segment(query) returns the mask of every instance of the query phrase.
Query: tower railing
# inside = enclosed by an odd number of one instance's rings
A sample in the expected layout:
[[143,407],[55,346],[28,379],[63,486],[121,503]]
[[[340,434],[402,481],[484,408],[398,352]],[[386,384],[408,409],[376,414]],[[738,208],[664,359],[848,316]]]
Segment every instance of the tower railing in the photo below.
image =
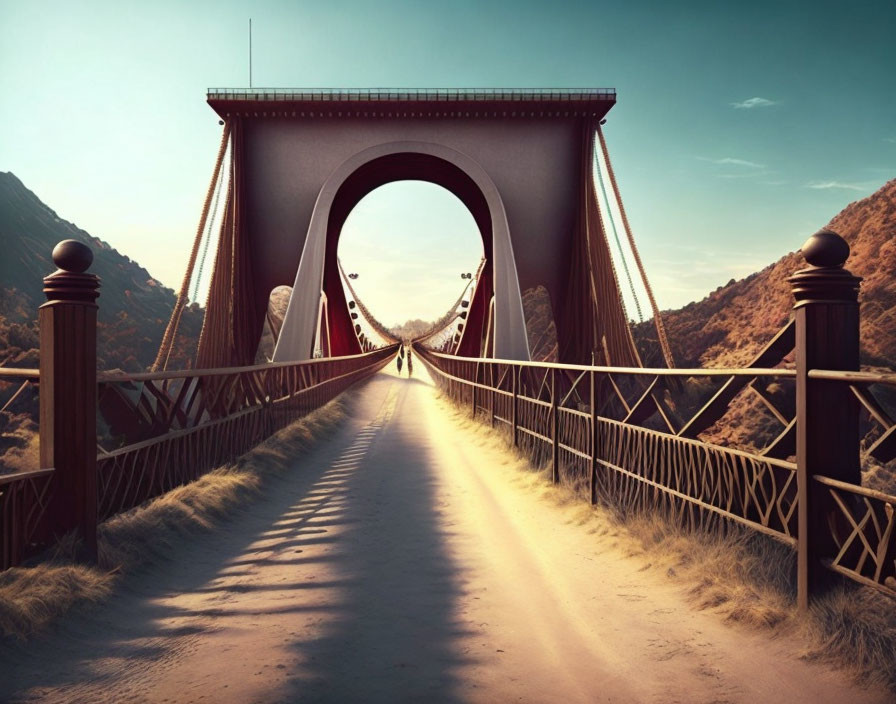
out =
[[466,102],[475,101],[556,101],[615,100],[616,90],[612,88],[522,88],[516,89],[498,88],[271,88],[209,88],[206,93],[209,100],[327,102],[340,101],[399,101],[403,102],[432,101]]

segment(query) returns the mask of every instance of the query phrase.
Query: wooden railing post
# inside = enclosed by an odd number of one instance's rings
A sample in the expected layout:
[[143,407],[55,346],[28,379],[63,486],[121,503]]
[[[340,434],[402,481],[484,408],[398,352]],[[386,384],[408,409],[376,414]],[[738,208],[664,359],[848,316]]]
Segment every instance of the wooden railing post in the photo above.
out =
[[593,506],[597,502],[596,483],[596,478],[598,455],[598,417],[596,405],[596,372],[592,369],[589,373],[590,434],[590,475],[589,479],[590,497],[590,502]]
[[512,371],[512,434],[514,448],[518,446],[518,405],[519,383],[519,373],[521,367],[514,365],[511,367]]
[[58,270],[44,279],[44,291],[48,301],[39,308],[40,344],[40,467],[55,467],[50,514],[56,537],[75,530],[82,542],[80,559],[95,560],[97,552],[96,533],[97,522],[96,429],[97,400],[96,359],[96,325],[99,278],[86,272],[93,260],[93,254],[87,246],[75,240],[64,240],[54,248],[52,255]]
[[789,279],[795,300],[798,516],[798,607],[805,611],[811,597],[825,588],[827,574],[819,560],[836,555],[832,521],[835,511],[819,485],[812,481],[813,475],[821,475],[856,484],[861,484],[859,452],[859,420],[857,400],[847,384],[808,378],[812,369],[852,371],[859,369],[859,318],[858,295],[860,279],[842,267],[849,255],[849,245],[835,232],[822,230],[808,239],[801,251],[811,267],[799,271]]
[[559,483],[559,454],[558,419],[558,392],[556,380],[556,368],[551,368],[551,383],[550,387],[551,393],[551,427],[552,449],[552,482],[556,484]]

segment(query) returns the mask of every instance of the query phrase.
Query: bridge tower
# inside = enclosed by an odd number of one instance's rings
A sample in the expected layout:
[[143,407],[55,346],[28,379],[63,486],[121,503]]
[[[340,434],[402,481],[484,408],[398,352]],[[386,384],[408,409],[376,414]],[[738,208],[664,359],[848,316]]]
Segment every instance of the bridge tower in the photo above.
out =
[[241,365],[253,362],[272,288],[284,284],[294,288],[275,352],[275,362],[309,359],[320,327],[326,324],[330,355],[354,354],[362,350],[340,280],[336,252],[341,229],[349,213],[366,194],[386,183],[411,179],[437,183],[458,197],[470,211],[482,235],[486,263],[473,296],[458,354],[477,357],[486,353],[482,342],[490,335],[494,357],[521,360],[530,358],[522,298],[541,285],[548,293],[557,329],[559,361],[640,366],[624,311],[594,187],[594,148],[598,125],[615,102],[615,91],[606,89],[546,90],[385,90],[211,89],[206,99],[225,124],[221,151],[229,142],[229,168],[219,175],[226,180],[226,202],[197,363],[204,368]]

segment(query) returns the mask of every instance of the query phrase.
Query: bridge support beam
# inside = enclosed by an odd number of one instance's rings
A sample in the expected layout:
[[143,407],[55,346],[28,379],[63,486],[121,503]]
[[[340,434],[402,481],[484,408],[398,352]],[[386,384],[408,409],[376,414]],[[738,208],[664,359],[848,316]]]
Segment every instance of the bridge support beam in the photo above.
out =
[[99,278],[86,272],[93,260],[93,254],[87,246],[75,240],[64,240],[53,249],[53,260],[59,270],[44,279],[44,292],[48,300],[39,310],[40,346],[40,467],[54,467],[50,516],[52,523],[51,529],[57,538],[73,530],[81,540],[79,558],[95,562],[97,555],[97,498],[96,443],[97,386],[96,327]]
[[807,609],[811,597],[823,591],[828,583],[830,573],[823,568],[822,560],[836,556],[837,512],[829,496],[812,477],[821,475],[857,485],[861,484],[859,444],[860,440],[858,403],[849,385],[811,378],[811,370],[857,371],[859,367],[859,316],[858,295],[860,280],[842,267],[849,255],[849,245],[835,232],[823,230],[809,238],[800,250],[811,267],[799,271],[789,279],[795,300],[798,512],[798,608]]

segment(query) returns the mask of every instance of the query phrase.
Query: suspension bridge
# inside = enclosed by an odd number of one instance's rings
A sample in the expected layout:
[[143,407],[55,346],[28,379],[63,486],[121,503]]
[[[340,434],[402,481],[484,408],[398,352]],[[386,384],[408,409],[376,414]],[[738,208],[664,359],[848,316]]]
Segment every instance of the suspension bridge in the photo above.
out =
[[[183,284],[153,370],[130,375],[96,369],[96,311],[102,300],[89,249],[74,240],[59,243],[40,312],[40,369],[0,369],[0,380],[40,389],[40,468],[0,477],[1,568],[29,563],[66,533],[76,533],[84,562],[97,559],[97,525],[233,460],[275,433],[346,392],[357,408],[336,438],[301,458],[260,511],[239,517],[224,537],[199,538],[147,594],[117,596],[106,614],[108,632],[83,637],[78,620],[65,624],[60,642],[78,644],[59,654],[51,675],[25,648],[10,682],[62,701],[102,701],[134,696],[155,701],[420,701],[623,701],[759,700],[878,701],[837,678],[749,635],[732,636],[710,618],[689,613],[669,586],[643,575],[610,548],[598,549],[559,512],[516,487],[497,450],[475,450],[465,415],[501,430],[510,443],[588,504],[604,504],[621,514],[653,514],[693,532],[758,532],[792,550],[797,568],[796,606],[804,611],[837,580],[896,596],[896,498],[861,485],[862,457],[896,458],[896,424],[880,399],[896,377],[859,371],[859,280],[845,268],[850,248],[837,234],[822,230],[802,246],[807,266],[791,276],[793,318],[746,368],[677,370],[630,229],[600,126],[616,95],[610,90],[211,91],[207,100],[223,122],[222,140]],[[399,340],[359,299],[335,256],[341,227],[359,199],[382,184],[407,178],[445,186],[469,208],[483,236],[484,260],[471,286],[438,323],[416,340]],[[611,254],[622,229],[652,309],[663,368],[645,368],[632,334],[616,265],[634,288],[625,260]],[[193,369],[167,369],[180,318],[205,265],[214,223],[218,225],[205,319]],[[556,362],[531,360],[520,292],[537,284],[549,291],[557,337]],[[765,418],[751,447],[732,448],[712,442],[712,428],[723,422],[748,423]],[[283,283],[294,288],[283,320],[272,321],[267,296]],[[397,379],[390,366],[405,347],[418,363],[418,379]],[[264,325],[278,338],[271,362],[254,364]],[[104,675],[103,664],[122,657],[135,668]]]

